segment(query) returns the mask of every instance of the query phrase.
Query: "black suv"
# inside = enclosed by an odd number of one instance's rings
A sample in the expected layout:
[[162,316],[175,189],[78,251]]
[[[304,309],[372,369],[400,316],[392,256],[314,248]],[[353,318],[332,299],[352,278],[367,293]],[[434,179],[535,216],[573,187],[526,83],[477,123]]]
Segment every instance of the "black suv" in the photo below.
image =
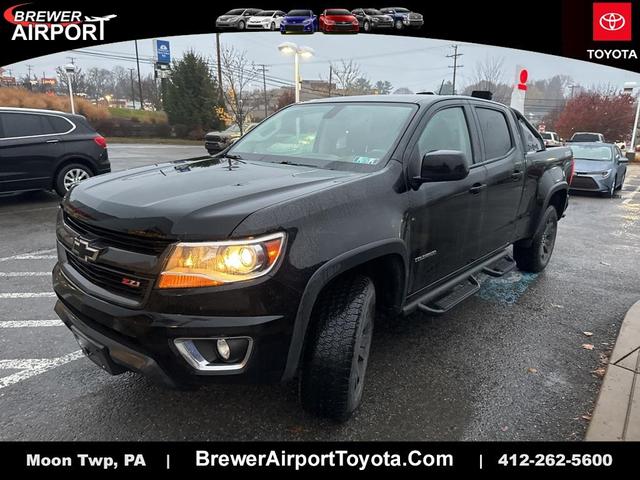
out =
[[63,199],[57,225],[58,262],[52,276],[57,299],[56,312],[77,338],[87,356],[113,375],[136,370],[168,385],[198,384],[209,380],[257,382],[299,379],[301,400],[307,410],[337,419],[347,419],[361,401],[376,311],[391,320],[418,310],[435,315],[446,312],[480,288],[474,274],[482,270],[497,277],[515,266],[534,273],[545,269],[553,251],[558,220],[565,213],[573,162],[570,149],[561,146],[548,152],[540,135],[518,112],[495,102],[460,96],[392,95],[332,98],[292,105],[272,115],[218,156],[143,167],[89,180],[76,187]]
[[14,192],[31,190],[54,189],[62,197],[72,187],[81,181],[98,174],[110,172],[106,140],[94,130],[83,116],[70,114],[59,111],[0,107],[0,193]]

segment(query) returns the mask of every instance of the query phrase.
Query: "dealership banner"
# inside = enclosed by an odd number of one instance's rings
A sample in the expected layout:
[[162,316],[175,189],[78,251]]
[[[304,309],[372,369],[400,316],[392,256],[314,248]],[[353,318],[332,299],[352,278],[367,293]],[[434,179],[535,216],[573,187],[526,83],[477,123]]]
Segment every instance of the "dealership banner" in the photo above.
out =
[[[411,28],[380,30],[374,34],[396,34],[507,47],[574,58],[640,72],[638,56],[640,15],[640,2],[593,2],[586,0],[554,0],[536,3],[517,3],[507,1],[465,2],[455,9],[450,2],[402,2],[402,7],[423,18]],[[0,21],[0,64],[5,65],[48,54],[76,48],[137,39],[218,32],[216,19],[235,7],[246,7],[245,3],[186,2],[172,3],[111,1],[97,3],[74,1],[51,1],[37,0],[30,2],[14,0],[0,2],[2,17]],[[305,7],[318,14],[328,7],[334,8],[336,2],[294,2],[282,0],[258,6],[286,11]],[[369,6],[350,1],[337,6],[350,10]]]
[[170,472],[210,474],[238,471],[304,472],[329,470],[350,471],[369,471],[462,474],[460,473],[491,474],[503,472],[563,472],[583,475],[590,473],[622,474],[635,468],[635,455],[638,445],[631,443],[560,443],[556,442],[508,443],[483,442],[471,443],[427,442],[366,442],[348,443],[328,442],[306,443],[268,442],[196,442],[182,443],[170,442],[156,443],[134,442],[108,443],[27,442],[3,444],[3,465],[8,471],[38,473],[92,473],[101,472],[115,476],[125,472]]

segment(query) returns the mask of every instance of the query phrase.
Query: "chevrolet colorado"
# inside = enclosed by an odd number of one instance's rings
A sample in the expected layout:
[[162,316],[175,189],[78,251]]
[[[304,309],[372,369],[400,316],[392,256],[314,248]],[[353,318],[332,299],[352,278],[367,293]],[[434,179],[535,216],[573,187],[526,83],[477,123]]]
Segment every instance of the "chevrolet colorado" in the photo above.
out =
[[57,299],[56,312],[76,337],[86,355],[111,374],[138,371],[170,386],[190,386],[211,380],[253,382],[298,380],[302,406],[315,414],[345,421],[361,402],[376,313],[389,319],[419,310],[434,315],[444,313],[479,289],[475,274],[481,271],[498,276],[515,267],[537,273],[545,268],[553,251],[558,221],[566,210],[573,165],[570,148],[546,149],[540,136],[518,112],[495,102],[462,96],[405,95],[330,98],[292,105],[277,112],[217,156],[143,167],[85,180],[63,198],[57,224],[58,261],[52,274]]

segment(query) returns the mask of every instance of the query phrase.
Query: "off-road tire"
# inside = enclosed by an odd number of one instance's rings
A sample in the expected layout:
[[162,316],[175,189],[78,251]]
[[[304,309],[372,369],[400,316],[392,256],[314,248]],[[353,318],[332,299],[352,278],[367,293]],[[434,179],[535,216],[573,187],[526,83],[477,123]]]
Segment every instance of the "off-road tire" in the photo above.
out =
[[339,421],[346,421],[358,407],[362,398],[365,375],[372,337],[376,298],[374,284],[370,278],[359,274],[339,279],[321,293],[312,315],[312,326],[305,352],[299,386],[300,399],[304,409],[316,415]]
[[557,231],[557,225],[558,219],[557,212],[554,206],[549,206],[544,213],[537,231],[530,243],[518,242],[515,243],[513,249],[514,258],[519,269],[523,271],[536,273],[542,271],[548,264],[554,248]]

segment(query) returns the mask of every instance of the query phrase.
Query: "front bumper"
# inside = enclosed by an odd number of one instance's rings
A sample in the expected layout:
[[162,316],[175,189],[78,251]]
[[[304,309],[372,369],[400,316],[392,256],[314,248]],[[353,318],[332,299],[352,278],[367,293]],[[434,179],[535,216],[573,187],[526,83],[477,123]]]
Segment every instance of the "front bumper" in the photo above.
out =
[[308,24],[281,24],[280,30],[282,34],[293,33],[314,33],[314,27],[312,23]]
[[603,192],[607,192],[611,189],[611,184],[614,180],[611,174],[608,177],[604,178],[600,175],[585,175],[575,174],[572,180],[570,187],[571,190],[580,191]]
[[[59,263],[53,269],[53,286],[58,298],[55,310],[67,327],[73,332],[89,358],[111,374],[116,375],[128,370],[142,373],[157,382],[169,386],[193,385],[212,382],[267,383],[281,381],[285,368],[292,334],[293,320],[289,314],[272,315],[239,316],[223,315],[217,316],[153,312],[144,308],[126,307],[112,303],[88,293],[81,277],[65,273],[71,266]],[[251,339],[251,347],[241,368],[229,370],[202,371],[197,369],[179,352],[175,339],[200,339],[242,337]]]
[[216,23],[216,27],[217,29],[226,30],[224,29],[231,30],[239,30],[239,21],[231,22],[223,22],[217,21]]
[[325,24],[323,28],[323,33],[359,33],[359,26],[351,24]]
[[246,28],[246,29],[251,30],[270,30],[271,24],[269,23],[264,24],[262,23],[247,23]]

